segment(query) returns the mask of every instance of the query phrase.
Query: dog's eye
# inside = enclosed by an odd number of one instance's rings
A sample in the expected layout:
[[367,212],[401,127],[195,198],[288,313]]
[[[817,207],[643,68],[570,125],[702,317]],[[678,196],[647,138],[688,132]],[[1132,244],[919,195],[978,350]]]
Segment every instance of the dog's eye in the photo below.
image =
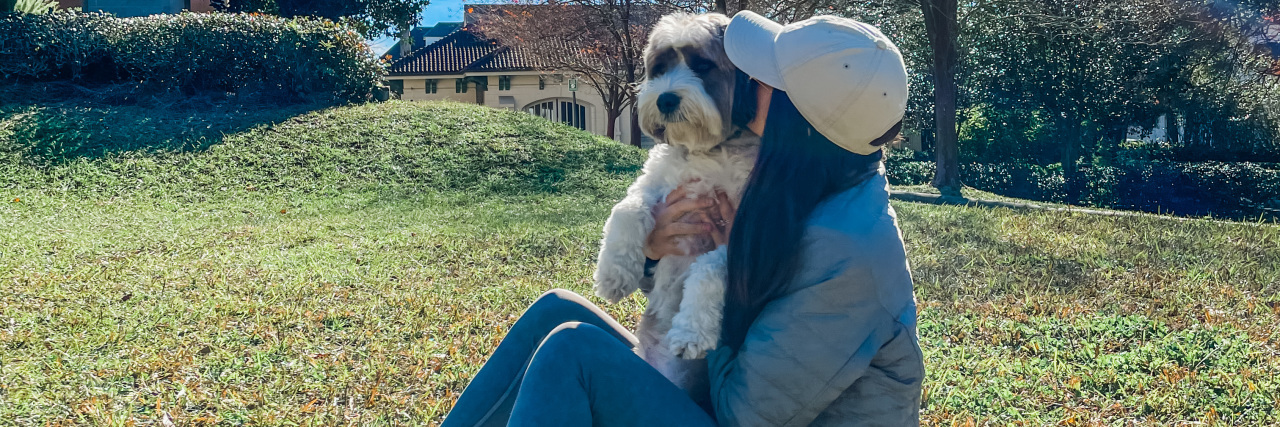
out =
[[662,64],[658,64],[651,68],[649,73],[650,77],[656,77],[662,75],[666,71],[666,67]]
[[715,63],[709,60],[701,58],[692,58],[689,63],[690,69],[695,72],[699,73],[703,73],[711,70],[715,68]]

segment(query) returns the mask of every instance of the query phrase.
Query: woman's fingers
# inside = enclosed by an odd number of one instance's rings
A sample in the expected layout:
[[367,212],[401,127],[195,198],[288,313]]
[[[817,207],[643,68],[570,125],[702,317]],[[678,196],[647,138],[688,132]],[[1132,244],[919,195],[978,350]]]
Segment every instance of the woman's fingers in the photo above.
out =
[[666,200],[669,201],[678,200],[687,197],[688,193],[687,189],[685,188],[685,184],[690,184],[695,183],[701,180],[697,178],[695,178],[679,186],[668,194]]
[[713,227],[710,234],[714,243],[718,246],[727,245],[728,243],[728,234],[723,227]]
[[715,228],[710,223],[672,223],[663,230],[664,237],[671,238],[688,235],[694,235],[703,234],[708,232]]
[[660,225],[664,217],[661,215],[665,212],[670,210],[670,206],[686,199],[688,192],[681,186],[672,191],[660,202],[654,205],[652,209],[654,216],[658,219]]
[[698,223],[714,224],[715,222],[709,213],[707,209],[702,209],[692,213],[693,222]]
[[[670,192],[664,201],[654,206],[655,226],[647,238],[644,248],[645,255],[651,259],[659,259],[668,254],[678,254],[685,255],[675,240],[679,237],[710,234],[717,231],[718,225],[724,223],[722,216],[723,208],[714,207],[718,202],[718,196],[707,196],[692,198],[690,192],[681,186]],[[728,232],[721,232],[726,237]]]
[[662,211],[657,219],[658,224],[673,222],[690,212],[708,207],[714,204],[716,200],[709,198],[699,198],[695,199],[685,198],[670,204]]
[[646,246],[646,255],[652,259],[660,259],[661,256],[669,254],[686,255],[677,242],[677,238],[693,235],[699,235],[708,233],[716,229],[711,223],[672,223],[661,229],[655,241],[650,245]]
[[665,200],[668,205],[676,201],[684,199],[687,197],[687,190],[683,186],[679,186],[668,194]]
[[717,207],[720,214],[721,218],[731,222],[736,214],[736,207],[733,203],[723,191],[717,191]]
[[731,233],[734,218],[736,214],[736,209],[732,202],[723,191],[717,191],[717,201],[713,217],[719,217],[714,220],[715,226],[711,232],[712,237],[717,246],[728,244],[728,238]]

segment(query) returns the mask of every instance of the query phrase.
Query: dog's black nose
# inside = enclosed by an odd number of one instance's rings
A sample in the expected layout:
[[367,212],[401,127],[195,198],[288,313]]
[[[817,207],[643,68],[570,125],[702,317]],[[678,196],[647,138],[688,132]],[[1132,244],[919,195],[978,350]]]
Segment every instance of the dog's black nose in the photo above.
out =
[[659,111],[663,114],[670,114],[674,112],[679,108],[681,100],[680,96],[671,92],[666,92],[659,96],[656,103]]

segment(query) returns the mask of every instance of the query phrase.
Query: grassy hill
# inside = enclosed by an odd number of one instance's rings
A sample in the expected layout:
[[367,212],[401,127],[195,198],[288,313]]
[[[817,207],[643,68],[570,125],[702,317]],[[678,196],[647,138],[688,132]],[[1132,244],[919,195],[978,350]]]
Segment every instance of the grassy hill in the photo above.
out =
[[[458,104],[393,103],[322,109],[247,111],[224,108],[101,107],[66,103],[39,105],[11,101],[0,106],[0,351],[0,425],[74,424],[103,425],[153,424],[166,415],[180,425],[393,425],[437,422],[523,308],[547,288],[564,287],[586,294],[602,223],[643,160],[643,152],[529,116]],[[1247,426],[1280,422],[1280,227],[896,203],[916,280],[921,339],[928,369],[924,415],[927,424],[1171,424],[1186,420]],[[633,326],[644,301],[638,296],[604,308]]]

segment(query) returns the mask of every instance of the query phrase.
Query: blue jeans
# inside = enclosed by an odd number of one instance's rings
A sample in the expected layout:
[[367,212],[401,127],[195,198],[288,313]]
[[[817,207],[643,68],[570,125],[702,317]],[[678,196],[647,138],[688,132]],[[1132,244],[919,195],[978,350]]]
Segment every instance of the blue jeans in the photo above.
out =
[[649,426],[656,425],[715,426],[715,421],[683,391],[670,382],[633,352],[636,338],[600,309],[573,292],[558,289],[546,293],[527,309],[467,387],[443,422],[442,427],[483,426]]

